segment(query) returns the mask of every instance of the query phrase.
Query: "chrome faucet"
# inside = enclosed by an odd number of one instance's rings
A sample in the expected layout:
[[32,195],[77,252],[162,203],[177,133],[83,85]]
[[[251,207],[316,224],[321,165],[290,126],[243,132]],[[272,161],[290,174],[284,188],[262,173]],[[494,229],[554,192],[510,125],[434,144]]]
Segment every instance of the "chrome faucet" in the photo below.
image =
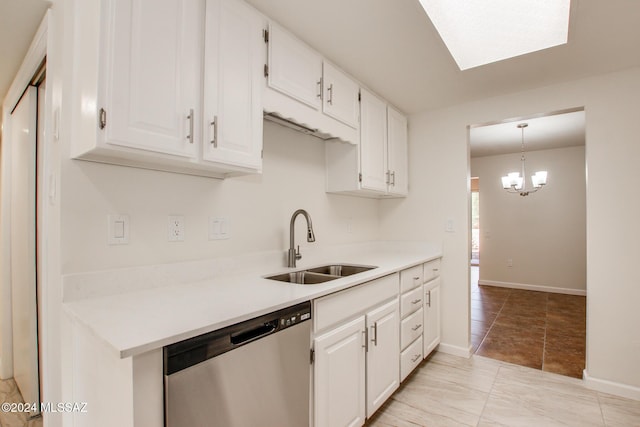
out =
[[290,247],[288,251],[288,267],[296,267],[296,261],[301,259],[302,255],[300,253],[299,246],[295,250],[295,240],[294,236],[295,232],[294,228],[296,217],[301,214],[305,217],[307,224],[307,242],[315,242],[315,237],[314,232],[312,226],[312,222],[310,217],[306,210],[300,209],[294,212],[291,218],[290,225]]

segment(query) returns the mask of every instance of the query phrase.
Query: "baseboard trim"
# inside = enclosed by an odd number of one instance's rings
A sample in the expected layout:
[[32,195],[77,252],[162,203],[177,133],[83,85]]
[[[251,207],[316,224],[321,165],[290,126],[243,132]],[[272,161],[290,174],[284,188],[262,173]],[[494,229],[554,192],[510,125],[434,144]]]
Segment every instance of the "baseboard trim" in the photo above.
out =
[[589,388],[597,391],[631,399],[640,401],[640,387],[637,387],[611,381],[592,377],[588,373],[586,369],[583,372],[583,378],[585,385]]
[[436,350],[440,352],[456,356],[468,358],[472,356],[472,346],[466,347],[468,348],[448,344],[444,343],[440,343]]
[[578,289],[564,288],[560,288],[551,286],[547,286],[527,284],[507,282],[496,281],[486,280],[479,280],[477,284],[482,285],[500,287],[517,289],[555,293],[572,295],[587,296],[586,290]]

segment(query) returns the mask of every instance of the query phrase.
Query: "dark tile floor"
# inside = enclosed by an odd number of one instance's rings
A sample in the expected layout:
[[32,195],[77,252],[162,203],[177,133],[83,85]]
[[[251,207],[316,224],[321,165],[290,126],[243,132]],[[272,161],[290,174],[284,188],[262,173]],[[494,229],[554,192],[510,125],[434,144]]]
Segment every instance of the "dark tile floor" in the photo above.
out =
[[472,279],[471,306],[471,340],[474,352],[479,355],[546,371],[574,377],[581,378],[585,364],[586,310],[586,297],[486,286],[479,286]]

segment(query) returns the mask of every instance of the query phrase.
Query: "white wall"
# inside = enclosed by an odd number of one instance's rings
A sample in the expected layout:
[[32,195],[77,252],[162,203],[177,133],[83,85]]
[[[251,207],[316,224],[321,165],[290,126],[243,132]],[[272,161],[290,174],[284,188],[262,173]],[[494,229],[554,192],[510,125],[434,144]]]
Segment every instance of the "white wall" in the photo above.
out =
[[[530,175],[539,170],[546,170],[549,174],[548,185],[538,192],[525,197],[507,193],[502,187],[500,178],[508,172],[520,170],[520,153],[475,158],[471,158],[471,176],[479,177],[480,195],[480,281],[490,284],[522,286],[535,290],[575,293],[586,290],[586,195],[585,146],[526,152],[527,186],[531,188]],[[512,259],[512,267],[507,266],[507,259]]]
[[[73,160],[63,160],[63,216],[62,225],[63,247],[63,274],[119,267],[199,259],[270,250],[286,250],[289,245],[289,223],[292,213],[300,207],[310,212],[316,236],[316,243],[306,243],[305,222],[301,217],[296,223],[296,240],[304,251],[304,245],[323,245],[371,240],[378,237],[378,202],[374,200],[325,194],[324,143],[320,140],[265,121],[264,140],[264,171],[262,175],[231,178],[222,180],[138,169]],[[107,244],[107,217],[109,213],[130,215],[130,244],[111,246]],[[231,238],[227,240],[208,241],[208,219],[209,215],[229,218],[231,226]],[[186,237],[184,242],[167,242],[168,215],[185,215]],[[347,232],[349,221],[351,232]]]
[[[637,275],[637,261],[640,257],[640,223],[637,219],[640,203],[635,190],[640,179],[640,144],[637,123],[640,111],[640,68],[478,101],[445,109],[424,112],[410,117],[410,196],[405,200],[386,200],[381,203],[382,238],[425,239],[444,242],[442,305],[443,309],[443,343],[464,348],[469,343],[469,234],[468,125],[491,122],[506,118],[523,117],[584,106],[586,114],[587,212],[587,372],[594,385],[603,386],[600,380],[627,385],[631,393],[640,399],[640,340],[637,330],[640,320],[640,311],[637,307],[640,296]],[[453,233],[444,233],[444,224],[447,218],[453,218],[457,230]]]

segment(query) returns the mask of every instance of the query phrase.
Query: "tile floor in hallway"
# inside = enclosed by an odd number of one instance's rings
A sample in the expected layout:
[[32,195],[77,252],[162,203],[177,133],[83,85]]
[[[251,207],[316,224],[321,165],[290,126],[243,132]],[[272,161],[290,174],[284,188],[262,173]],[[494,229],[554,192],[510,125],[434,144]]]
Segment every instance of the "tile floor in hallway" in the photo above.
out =
[[471,343],[476,354],[549,372],[581,378],[585,364],[586,311],[586,297],[580,296],[541,292],[477,285],[478,267],[472,267],[471,304]]
[[[43,421],[41,417],[39,417],[29,420],[27,414],[14,412],[6,412],[0,409],[0,427],[43,427]],[[23,402],[20,392],[13,379],[7,380],[0,380],[0,403],[19,403]]]
[[551,427],[558,426],[601,426],[640,427],[640,402],[597,392],[586,388],[581,380],[474,355],[468,359],[437,352],[425,361],[403,384],[368,423],[366,427],[467,426]]

